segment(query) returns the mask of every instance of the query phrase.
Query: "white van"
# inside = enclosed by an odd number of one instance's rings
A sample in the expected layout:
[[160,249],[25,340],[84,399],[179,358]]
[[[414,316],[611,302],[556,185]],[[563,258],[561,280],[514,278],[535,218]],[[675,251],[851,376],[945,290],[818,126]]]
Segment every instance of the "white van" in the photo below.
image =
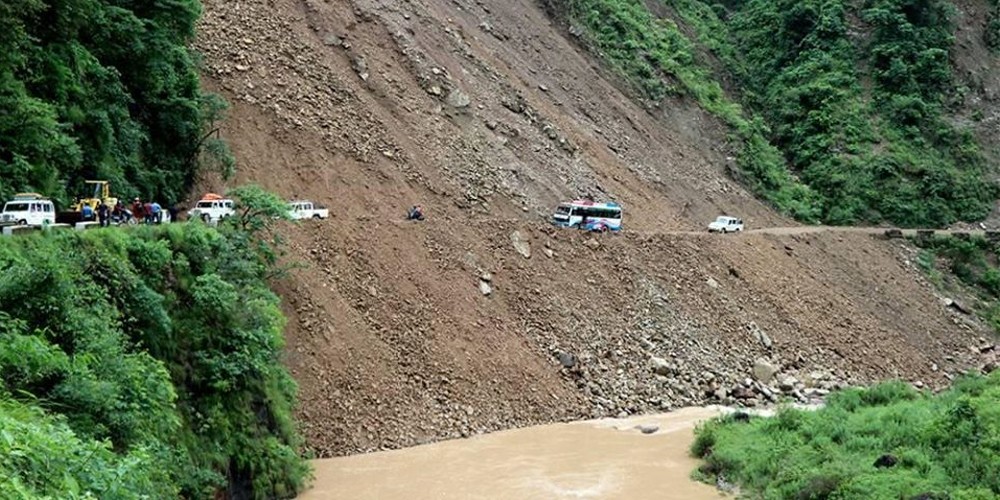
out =
[[204,198],[197,202],[196,206],[187,213],[189,219],[200,218],[205,222],[211,224],[216,224],[223,219],[230,217],[235,213],[233,200],[214,196]]
[[310,201],[291,201],[289,204],[289,212],[292,220],[313,219],[325,219],[329,217],[329,210],[323,206],[317,205]]
[[708,225],[709,232],[727,233],[742,232],[744,229],[744,224],[743,220],[735,217],[723,216],[719,216],[717,219]]
[[56,214],[53,202],[34,193],[21,193],[16,195],[13,200],[6,203],[0,216],[0,222],[10,224],[37,226],[55,223]]

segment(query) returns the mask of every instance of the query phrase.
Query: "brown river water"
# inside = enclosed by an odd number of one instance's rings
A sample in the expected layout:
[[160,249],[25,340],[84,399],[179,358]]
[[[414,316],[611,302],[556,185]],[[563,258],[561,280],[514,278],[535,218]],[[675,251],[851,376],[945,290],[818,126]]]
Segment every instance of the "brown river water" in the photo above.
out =
[[[311,489],[301,495],[299,499],[377,499],[381,500],[454,499],[632,499],[683,500],[716,499],[724,496],[715,487],[690,480],[690,474],[700,463],[688,455],[696,423],[720,414],[719,408],[689,408],[669,413],[621,419],[608,419],[538,426],[384,452],[313,461],[316,478]],[[648,424],[660,426],[656,433],[642,434],[635,426]]]

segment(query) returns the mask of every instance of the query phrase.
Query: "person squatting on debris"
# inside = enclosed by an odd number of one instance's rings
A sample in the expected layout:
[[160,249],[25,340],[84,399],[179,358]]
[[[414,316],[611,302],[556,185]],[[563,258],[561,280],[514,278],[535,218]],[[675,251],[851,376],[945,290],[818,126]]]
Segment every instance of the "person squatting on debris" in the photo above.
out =
[[407,220],[420,220],[420,221],[424,220],[424,215],[421,206],[415,205],[408,210],[407,216]]

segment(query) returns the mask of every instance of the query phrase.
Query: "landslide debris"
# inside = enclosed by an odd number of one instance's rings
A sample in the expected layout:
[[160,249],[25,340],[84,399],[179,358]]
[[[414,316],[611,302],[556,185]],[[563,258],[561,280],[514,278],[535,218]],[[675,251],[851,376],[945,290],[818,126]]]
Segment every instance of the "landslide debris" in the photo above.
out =
[[[971,350],[987,332],[982,325],[941,304],[914,264],[907,245],[863,234],[745,235],[732,238],[657,234],[667,229],[698,229],[720,213],[739,213],[751,227],[790,226],[724,175],[729,149],[722,126],[692,103],[677,99],[653,114],[636,105],[603,68],[563,35],[533,1],[208,0],[197,46],[205,55],[205,83],[223,93],[233,104],[222,130],[240,161],[237,181],[251,180],[290,197],[310,199],[331,207],[331,219],[287,229],[290,277],[275,283],[288,315],[286,361],[300,385],[299,420],[309,445],[320,457],[384,449],[538,423],[655,411],[711,401],[756,406],[787,397],[808,401],[842,385],[896,377],[937,387],[965,369],[982,364],[982,354]],[[625,234],[589,235],[553,229],[544,223],[554,203],[586,195],[620,202],[626,209]],[[426,221],[403,221],[407,206],[423,205]],[[758,360],[772,365],[775,374],[766,381],[753,376]],[[200,186],[217,190],[223,181],[206,177]]]

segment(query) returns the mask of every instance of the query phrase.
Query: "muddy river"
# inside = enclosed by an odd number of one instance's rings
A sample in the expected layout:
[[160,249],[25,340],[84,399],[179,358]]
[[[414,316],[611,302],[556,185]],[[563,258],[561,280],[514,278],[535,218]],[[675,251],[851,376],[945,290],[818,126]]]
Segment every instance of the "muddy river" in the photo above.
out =
[[[316,479],[312,489],[301,495],[299,499],[378,499],[382,500],[445,499],[685,499],[716,499],[724,496],[712,486],[692,481],[689,476],[699,463],[687,455],[696,423],[718,414],[719,409],[691,408],[669,413],[623,419],[609,419],[540,426],[494,433],[467,439],[442,442],[399,450],[314,461]],[[656,425],[656,433],[644,434],[635,427],[640,425]]]

